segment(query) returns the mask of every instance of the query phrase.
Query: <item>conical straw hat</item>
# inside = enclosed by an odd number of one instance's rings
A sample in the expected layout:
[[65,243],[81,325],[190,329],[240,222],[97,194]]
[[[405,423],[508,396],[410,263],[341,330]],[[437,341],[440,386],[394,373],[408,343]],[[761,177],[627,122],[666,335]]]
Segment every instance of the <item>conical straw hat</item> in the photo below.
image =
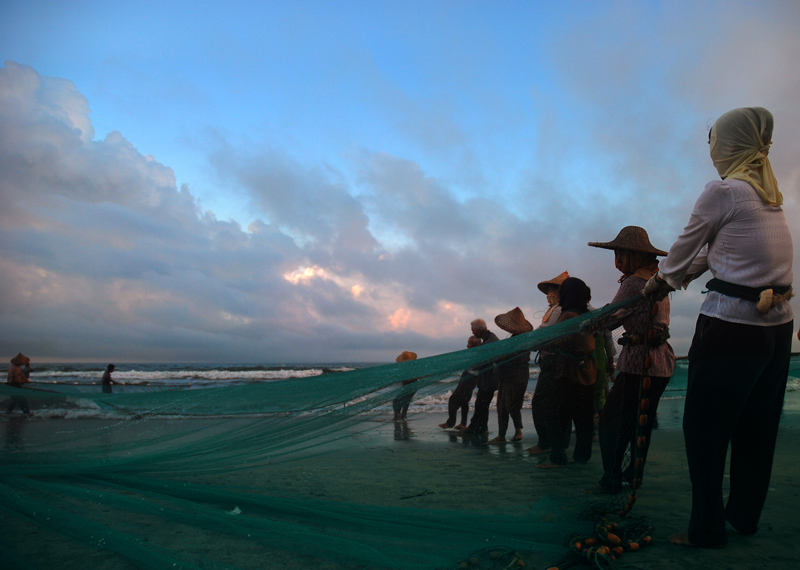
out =
[[548,285],[553,285],[557,287],[560,287],[564,280],[569,277],[568,271],[565,271],[559,275],[551,280],[545,281],[540,282],[537,286],[539,290],[543,293],[547,294],[546,287]]
[[636,226],[626,226],[621,230],[613,241],[609,242],[588,242],[589,246],[613,250],[626,250],[650,253],[660,256],[666,256],[667,252],[656,248],[651,244],[647,232],[643,228]]
[[409,361],[417,359],[417,354],[413,352],[407,351],[405,351],[399,355],[396,359],[396,362],[400,363],[401,362]]
[[512,334],[519,334],[529,332],[533,330],[532,324],[526,320],[523,313],[519,307],[517,307],[508,312],[495,317],[495,323],[503,330]]

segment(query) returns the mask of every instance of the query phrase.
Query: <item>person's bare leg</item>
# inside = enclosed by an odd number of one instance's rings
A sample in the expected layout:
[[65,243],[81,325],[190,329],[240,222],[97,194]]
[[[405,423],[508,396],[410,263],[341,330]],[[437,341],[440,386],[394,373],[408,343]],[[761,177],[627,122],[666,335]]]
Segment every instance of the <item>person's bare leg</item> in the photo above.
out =
[[522,429],[518,427],[515,431],[515,435],[512,437],[511,442],[520,441],[523,439]]
[[488,442],[488,444],[500,444],[507,443],[507,441],[505,437],[497,436]]

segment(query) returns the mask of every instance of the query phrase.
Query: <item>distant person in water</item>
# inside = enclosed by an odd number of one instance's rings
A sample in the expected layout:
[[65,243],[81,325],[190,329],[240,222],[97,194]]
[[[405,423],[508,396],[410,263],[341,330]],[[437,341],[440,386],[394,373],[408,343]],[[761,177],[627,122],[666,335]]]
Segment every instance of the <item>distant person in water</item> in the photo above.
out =
[[[17,356],[11,359],[7,377],[7,384],[13,387],[20,388],[31,380],[23,373],[22,366],[29,365],[30,359],[19,352]],[[11,403],[8,409],[8,414],[12,413],[15,406],[19,406],[22,412],[28,415],[32,415],[28,406],[27,400],[23,396],[11,395]]]
[[[396,398],[393,401],[394,420],[405,420],[407,417],[408,410],[411,403],[416,392],[412,391]],[[396,362],[400,363],[417,359],[417,354],[409,351],[405,351],[396,358]],[[402,386],[406,386],[417,381],[418,377],[413,379],[405,380],[402,381]]]
[[[477,384],[478,391],[474,405],[473,417],[465,433],[472,435],[484,435],[488,433],[488,426],[489,410],[492,399],[497,388],[493,362],[479,368],[479,376]],[[482,345],[498,341],[498,337],[488,329],[485,321],[479,318],[472,321],[471,328],[473,335],[482,340]]]
[[[525,350],[512,354],[506,355],[497,367],[498,390],[497,403],[498,427],[498,435],[488,443],[493,444],[502,444],[507,442],[505,437],[510,418],[514,425],[515,431],[512,442],[521,441],[523,437],[522,430],[523,426],[521,412],[524,400],[524,395],[528,385],[529,377],[530,350]],[[510,333],[512,337],[532,331],[534,327],[525,317],[520,308],[516,307],[510,311],[495,317],[495,323],[503,330]]]
[[111,374],[115,369],[115,364],[109,364],[107,368],[102,377],[102,391],[105,393],[112,393],[112,385],[117,383],[112,379]]
[[[448,400],[448,410],[449,414],[447,422],[438,425],[444,429],[452,428],[459,429],[466,429],[469,409],[469,404],[478,381],[479,374],[477,370],[471,368],[464,371],[461,376],[460,381]],[[481,345],[481,340],[474,335],[468,338],[467,348],[470,349]],[[461,423],[457,425],[455,424],[459,409],[461,412]]]

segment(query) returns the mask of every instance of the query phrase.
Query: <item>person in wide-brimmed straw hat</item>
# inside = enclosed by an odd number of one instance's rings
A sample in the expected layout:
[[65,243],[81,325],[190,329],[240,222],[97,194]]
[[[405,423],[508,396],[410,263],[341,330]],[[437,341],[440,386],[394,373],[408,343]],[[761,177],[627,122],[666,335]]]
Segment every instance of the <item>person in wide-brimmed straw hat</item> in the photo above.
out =
[[[416,392],[415,391],[396,397],[393,401],[394,420],[405,420],[407,417],[407,413],[414,396]],[[417,358],[417,354],[409,351],[403,351],[396,359],[396,363],[401,363],[416,360]],[[417,378],[402,381],[402,387],[417,381]]]
[[[617,314],[618,319],[612,326],[622,326],[625,332],[619,342],[623,345],[616,364],[617,377],[600,414],[599,439],[604,467],[604,475],[595,487],[584,490],[589,493],[617,493],[622,487],[623,481],[630,483],[635,479],[640,479],[651,437],[651,432],[659,400],[673,372],[675,359],[672,348],[667,341],[670,309],[669,297],[656,303],[652,324],[654,334],[650,338],[649,304],[643,299],[630,305]],[[617,303],[635,296],[643,291],[645,285],[658,269],[657,256],[664,256],[666,252],[653,246],[645,229],[637,226],[626,226],[611,242],[588,242],[589,246],[613,250],[615,265],[622,275],[619,288],[611,303]],[[634,438],[644,355],[649,357],[651,365],[648,371],[650,386],[646,396],[650,400],[643,432],[645,438],[636,475],[631,468],[622,473],[622,462],[627,448]]]
[[[26,377],[21,367],[30,363],[30,359],[21,353],[18,353],[18,355],[11,359],[7,377],[7,384],[14,387],[20,388],[31,380]],[[25,414],[31,415],[26,399],[20,396],[11,396],[11,402],[7,412],[12,413],[14,407],[18,405]]]
[[527,320],[519,307],[516,307],[508,312],[495,316],[495,322],[499,328],[514,335],[521,334],[532,331],[534,326]]
[[[529,380],[529,371],[530,351],[523,351],[514,355],[507,355],[497,368],[498,389],[497,402],[498,428],[498,435],[488,443],[493,444],[506,443],[505,437],[510,417],[514,424],[515,434],[510,441],[520,441],[522,437],[522,425],[521,409],[523,404],[525,391]],[[514,336],[532,331],[534,327],[525,317],[522,311],[518,306],[510,311],[496,316],[495,321],[498,327]]]
[[[546,350],[540,350],[537,356],[537,360],[539,367],[539,373],[531,404],[533,422],[538,438],[537,444],[527,449],[528,453],[535,455],[550,452],[550,441],[545,420],[547,402],[552,396],[554,390],[558,389],[558,379],[555,368],[551,365],[554,361],[554,353]],[[561,315],[561,308],[559,302],[559,290],[564,281],[571,276],[565,271],[554,278],[538,283],[537,288],[547,296],[548,308],[543,316],[539,328],[545,327],[557,323]]]

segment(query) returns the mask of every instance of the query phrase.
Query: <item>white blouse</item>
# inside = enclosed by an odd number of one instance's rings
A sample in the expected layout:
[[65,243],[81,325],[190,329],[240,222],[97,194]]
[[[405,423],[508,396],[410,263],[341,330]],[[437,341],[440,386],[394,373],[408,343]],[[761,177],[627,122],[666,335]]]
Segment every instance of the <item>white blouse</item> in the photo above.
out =
[[[683,287],[709,269],[714,277],[730,283],[752,287],[792,285],[793,276],[792,266],[793,248],[790,232],[782,209],[763,202],[748,183],[735,179],[709,182],[697,201],[689,221],[682,234],[671,247],[668,256],[659,263],[660,275],[674,288]],[[779,303],[765,315],[759,313],[754,302],[709,291],[700,310],[701,314],[731,322],[764,326],[783,324],[794,319],[790,302]]]

